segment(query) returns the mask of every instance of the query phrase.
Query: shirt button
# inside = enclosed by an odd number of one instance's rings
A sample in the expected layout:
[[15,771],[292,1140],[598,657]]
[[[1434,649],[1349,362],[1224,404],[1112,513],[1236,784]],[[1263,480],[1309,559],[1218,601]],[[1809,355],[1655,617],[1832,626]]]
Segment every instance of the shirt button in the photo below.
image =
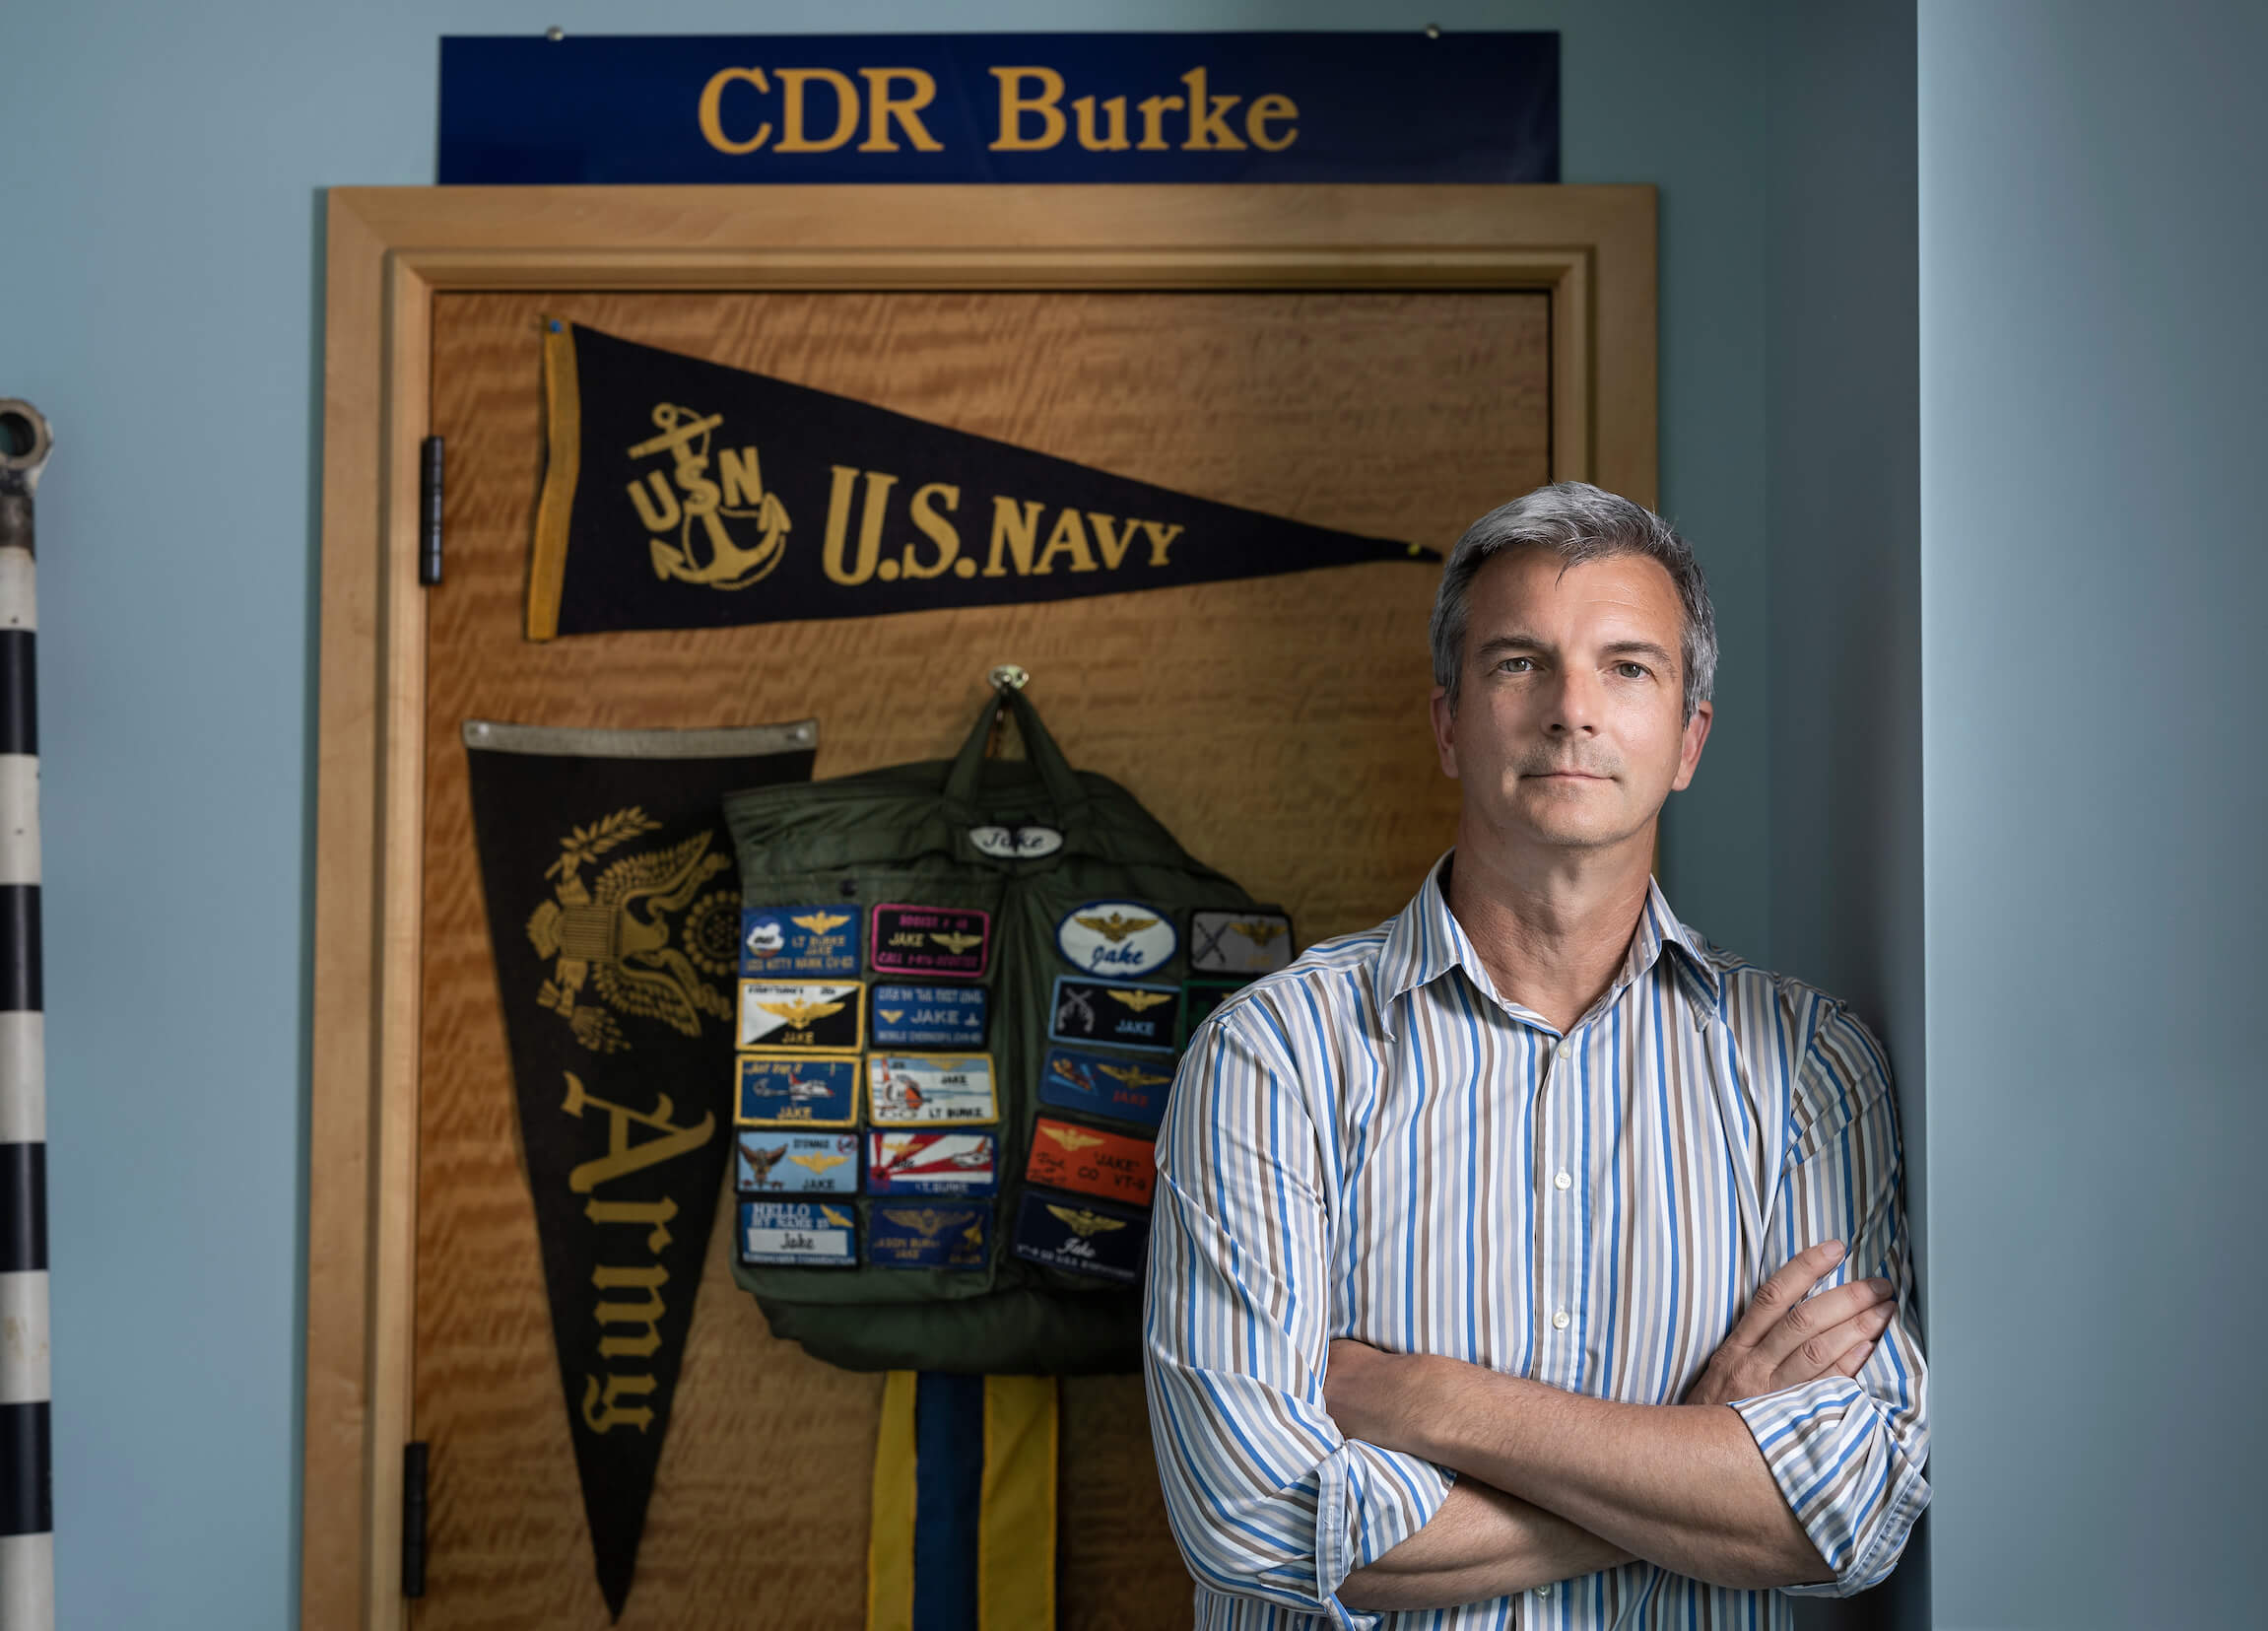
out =
[[1567,1311],[1561,1310],[1554,1314],[1552,1322],[1555,1328],[1562,1329],[1566,1328],[1570,1323],[1570,1317]]
[[1556,1174],[1553,1181],[1556,1189],[1563,1190],[1568,1189],[1571,1184],[1571,1177],[1568,1172],[1563,1170]]
[[1551,1594],[1552,1588],[1549,1584],[1535,1588],[1536,1594],[1539,1597],[1548,1597]]

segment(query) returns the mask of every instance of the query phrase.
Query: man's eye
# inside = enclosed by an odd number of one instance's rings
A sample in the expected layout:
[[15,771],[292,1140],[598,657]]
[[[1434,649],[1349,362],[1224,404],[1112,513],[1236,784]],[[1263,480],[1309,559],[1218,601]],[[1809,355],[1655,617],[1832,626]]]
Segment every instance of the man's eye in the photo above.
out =
[[1513,656],[1503,659],[1500,664],[1500,671],[1510,672],[1530,672],[1535,666],[1533,659],[1523,656]]
[[1622,678],[1636,680],[1649,677],[1649,671],[1641,664],[1632,661],[1626,661],[1616,665],[1617,672]]

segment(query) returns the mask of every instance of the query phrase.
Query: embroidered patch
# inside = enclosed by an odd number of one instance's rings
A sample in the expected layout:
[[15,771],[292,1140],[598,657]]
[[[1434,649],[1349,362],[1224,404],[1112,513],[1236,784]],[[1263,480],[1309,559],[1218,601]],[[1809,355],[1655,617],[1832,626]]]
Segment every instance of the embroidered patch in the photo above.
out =
[[735,1148],[735,1187],[742,1193],[854,1193],[858,1186],[858,1141],[854,1134],[740,1130]]
[[741,916],[740,973],[743,977],[823,976],[856,975],[860,969],[861,907],[847,904],[836,906],[793,906],[745,909]]
[[1043,1057],[1037,1094],[1043,1104],[1109,1116],[1155,1127],[1161,1122],[1173,1074],[1159,1062],[1052,1046]]
[[741,981],[737,1047],[823,1052],[857,1052],[862,1045],[865,986],[856,983],[797,981]]
[[1182,1042],[1184,1046],[1206,1018],[1229,998],[1244,988],[1246,982],[1194,980],[1184,984]]
[[739,1123],[807,1126],[850,1126],[856,1124],[859,1060],[854,1057],[826,1057],[792,1053],[745,1053],[737,1056],[736,1120]]
[[871,1042],[878,1048],[981,1048],[985,1041],[988,993],[982,986],[877,985],[871,991]]
[[1270,973],[1288,966],[1293,959],[1292,921],[1288,915],[1270,912],[1198,910],[1190,916],[1190,968],[1193,973],[1254,975]]
[[856,1222],[850,1208],[822,1203],[744,1201],[739,1208],[739,1254],[745,1263],[799,1266],[856,1267]]
[[1154,1149],[1149,1141],[1043,1116],[1035,1122],[1026,1177],[1031,1182],[1144,1207],[1150,1205],[1156,1175]]
[[1148,1237],[1147,1216],[1105,1203],[1026,1189],[1021,1198],[1012,1249],[1018,1257],[1049,1266],[1125,1283],[1137,1282],[1141,1276]]
[[1088,903],[1067,914],[1056,925],[1056,941],[1062,957],[1084,973],[1114,980],[1133,980],[1158,971],[1171,961],[1178,949],[1178,935],[1167,914],[1134,901],[1107,900]]
[[869,1214],[868,1260],[874,1266],[919,1267],[967,1270],[984,1268],[988,1259],[989,1206],[950,1204],[918,1205],[874,1204]]
[[987,1195],[995,1191],[997,1175],[997,1139],[991,1132],[869,1131],[867,1138],[866,1192],[877,1195],[904,1194]]
[[871,966],[877,974],[977,978],[984,973],[989,956],[990,914],[982,910],[940,908],[915,905],[878,905],[873,908]]
[[1050,1035],[1057,1040],[1079,1043],[1100,1042],[1162,1052],[1174,1051],[1179,1007],[1178,986],[1125,985],[1062,975],[1055,982],[1051,1006]]
[[971,847],[980,853],[992,858],[1019,860],[1040,858],[1061,850],[1065,837],[1059,829],[1036,824],[1012,825],[979,825],[967,830]]
[[910,1126],[991,1122],[998,1119],[990,1055],[879,1053],[868,1054],[866,1063],[871,1121],[877,1125]]

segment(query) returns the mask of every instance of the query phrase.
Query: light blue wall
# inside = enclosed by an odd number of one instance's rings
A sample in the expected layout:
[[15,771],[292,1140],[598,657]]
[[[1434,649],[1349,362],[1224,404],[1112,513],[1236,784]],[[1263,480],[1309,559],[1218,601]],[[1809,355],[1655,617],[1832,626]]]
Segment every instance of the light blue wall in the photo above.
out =
[[2268,172],[2268,9],[2246,0],[2135,7],[2097,0],[1925,0],[1919,9],[1921,504],[1929,1121],[1936,1432],[1934,1596],[1942,1628],[2059,1628],[2260,1624],[2259,1538],[2268,1528],[2268,1412],[2261,1386],[2268,1284],[2256,1257],[2268,1107],[2258,1024],[2268,984],[2268,744],[2261,654],[2268,618],[2268,538],[2256,493],[2268,434],[2265,176]]
[[[339,183],[425,183],[433,173],[436,38],[443,31],[604,30],[627,15],[596,0],[463,5],[262,0],[184,6],[147,0],[18,1],[0,19],[0,391],[32,398],[57,423],[60,446],[40,501],[59,1591],[66,1624],[259,1630],[295,1619],[310,838],[320,188]],[[637,27],[684,32],[936,29],[1557,27],[1565,31],[1567,180],[1658,182],[1662,191],[1663,500],[1700,545],[1717,585],[1727,648],[1710,758],[1667,841],[1670,880],[1685,913],[1722,942],[1766,955],[1770,925],[1764,389],[1762,11],[1652,0],[1511,4],[1187,0],[1085,6],[996,0],[941,11],[906,0],[791,4],[666,0],[636,13]]]

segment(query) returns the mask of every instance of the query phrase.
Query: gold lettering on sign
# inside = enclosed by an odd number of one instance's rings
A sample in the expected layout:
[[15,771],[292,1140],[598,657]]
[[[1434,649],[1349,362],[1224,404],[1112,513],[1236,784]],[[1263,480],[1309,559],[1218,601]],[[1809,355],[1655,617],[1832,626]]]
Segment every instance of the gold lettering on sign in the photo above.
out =
[[1183,148],[1194,151],[1244,150],[1247,144],[1233,133],[1225,122],[1225,116],[1234,105],[1243,99],[1239,96],[1208,96],[1206,69],[1198,66],[1180,77],[1188,91],[1189,132]]
[[[988,71],[999,83],[999,118],[996,137],[988,146],[994,151],[1038,151],[1052,148],[1063,139],[1067,123],[1059,105],[1066,85],[1062,75],[1052,68],[1034,67],[995,67]],[[1027,112],[1039,115],[1042,135],[1028,137],[1024,134],[1024,117]],[[1036,82],[1038,89],[1036,96],[1024,90],[1027,81]]]
[[[919,68],[860,68],[859,73],[867,83],[868,134],[856,150],[862,152],[900,152],[899,144],[890,138],[889,125],[895,120],[915,149],[924,152],[943,151],[943,144],[934,139],[917,115],[935,100],[937,89],[933,75]],[[904,97],[894,97],[889,87],[900,80],[911,87]]]
[[729,67],[719,71],[708,80],[700,96],[698,107],[698,122],[704,138],[716,151],[736,156],[756,151],[769,139],[773,128],[768,121],[761,123],[751,137],[737,141],[727,136],[722,128],[722,100],[725,89],[735,83],[746,83],[760,93],[768,94],[769,86],[762,67]]
[[[781,68],[776,70],[783,100],[782,132],[776,151],[783,153],[817,153],[833,151],[848,143],[859,122],[859,93],[847,76],[833,68]],[[807,85],[816,81],[828,87],[835,98],[835,129],[823,140],[812,140],[805,128]]]
[[[587,1106],[605,1112],[609,1119],[609,1154],[579,1164],[569,1172],[568,1182],[571,1191],[587,1194],[593,1188],[703,1146],[715,1131],[715,1113],[704,1113],[700,1122],[681,1127],[671,1120],[675,1105],[668,1095],[658,1093],[656,1107],[651,1113],[638,1111],[590,1095],[574,1072],[565,1072],[568,1090],[562,1110],[579,1119]],[[653,1130],[662,1135],[634,1144],[630,1131],[633,1122]]]
[[1097,99],[1091,95],[1077,99],[1073,103],[1078,141],[1087,151],[1124,151],[1131,145],[1127,136],[1127,98],[1123,96],[1109,98],[1101,104],[1107,117],[1107,133],[1099,135],[1096,122]]

